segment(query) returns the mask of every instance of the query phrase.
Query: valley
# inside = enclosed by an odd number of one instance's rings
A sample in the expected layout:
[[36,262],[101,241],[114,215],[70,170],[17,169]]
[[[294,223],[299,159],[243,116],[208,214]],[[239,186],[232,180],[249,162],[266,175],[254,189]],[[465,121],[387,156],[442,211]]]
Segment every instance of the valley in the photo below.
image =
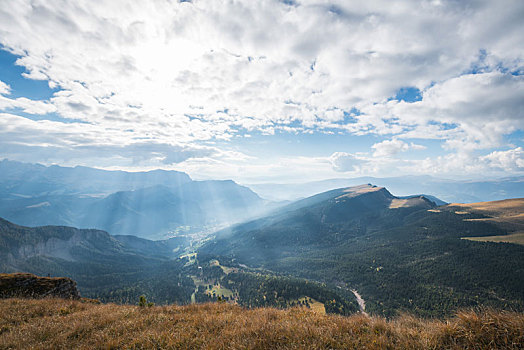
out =
[[[461,204],[445,204],[436,197],[420,195],[396,197],[386,188],[370,184],[334,189],[286,204],[267,203],[253,192],[232,182],[194,181],[177,173],[164,173],[164,177],[174,176],[184,183],[178,187],[169,187],[159,184],[143,188],[125,181],[117,186],[130,186],[127,190],[97,198],[85,195],[89,215],[94,218],[111,217],[110,222],[97,219],[101,227],[109,227],[110,231],[59,226],[20,226],[6,220],[0,220],[0,272],[22,272],[74,278],[83,296],[107,302],[135,304],[141,294],[155,304],[185,304],[220,301],[248,307],[273,307],[284,308],[300,306],[321,312],[348,315],[356,312],[391,317],[407,312],[424,317],[447,317],[461,308],[487,306],[501,309],[524,310],[524,246],[507,242],[520,243],[524,211],[523,199]],[[73,197],[61,211],[54,198],[42,202],[42,194],[25,190],[23,199],[9,194],[15,183],[13,174],[23,172],[19,164],[4,163],[4,170],[10,164],[15,170],[4,173],[2,208],[11,208],[23,222],[36,222],[35,209],[48,221],[58,220],[55,214],[72,216],[79,194],[46,194],[47,198]],[[74,171],[66,168],[37,168],[44,172],[59,171],[64,176]],[[163,231],[168,222],[177,222],[173,231]],[[104,171],[95,173],[102,178],[117,175]],[[50,177],[48,188],[56,188],[56,179]],[[78,183],[77,191],[92,189]],[[223,221],[206,219],[213,217],[228,218]],[[111,190],[107,183],[99,189]],[[23,201],[25,210],[16,209]],[[238,217],[234,211],[244,211]]]
[[78,167],[72,168],[55,166],[47,167],[4,160],[0,164],[0,217],[27,226],[61,225],[82,228],[94,228],[106,231],[114,235],[133,235],[144,238],[159,240],[182,235],[188,235],[202,238],[207,234],[234,223],[263,214],[276,206],[264,200],[248,188],[239,185],[232,181],[193,181],[187,174],[174,171],[157,171],[133,173],[121,171],[108,171],[90,168]]

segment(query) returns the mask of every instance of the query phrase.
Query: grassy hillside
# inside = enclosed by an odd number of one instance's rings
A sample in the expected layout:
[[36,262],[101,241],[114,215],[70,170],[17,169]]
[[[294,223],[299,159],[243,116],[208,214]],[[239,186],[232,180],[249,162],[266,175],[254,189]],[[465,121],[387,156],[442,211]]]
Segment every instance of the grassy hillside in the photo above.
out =
[[349,317],[322,315],[299,308],[283,310],[261,308],[249,310],[224,303],[205,304],[186,306],[157,306],[141,308],[137,306],[108,304],[102,305],[55,299],[38,300],[6,299],[0,301],[0,348],[71,349],[117,349],[121,348],[138,349],[311,349],[469,349],[520,349],[524,347],[524,314],[484,310],[477,312],[468,311],[462,312],[447,320],[424,320],[405,315],[389,321],[380,318],[357,315]]
[[485,242],[511,243],[524,245],[524,198],[512,199],[498,201],[463,204],[459,204],[453,203],[446,207],[446,209],[465,214],[469,213],[480,214],[483,218],[471,219],[469,221],[485,222],[489,222],[506,229],[509,234],[503,235],[472,237],[463,237],[466,239],[474,241]]

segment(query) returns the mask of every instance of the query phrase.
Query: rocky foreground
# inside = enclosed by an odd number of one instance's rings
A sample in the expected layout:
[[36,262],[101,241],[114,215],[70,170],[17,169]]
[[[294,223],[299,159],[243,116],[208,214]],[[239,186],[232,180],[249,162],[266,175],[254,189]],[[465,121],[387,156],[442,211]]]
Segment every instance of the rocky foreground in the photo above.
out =
[[129,305],[95,304],[72,300],[56,299],[13,299],[0,299],[0,349],[32,348],[37,349],[129,349],[329,349],[524,349],[524,314],[488,310],[459,312],[454,318],[446,320],[425,320],[405,315],[392,320],[365,316],[360,314],[349,317],[319,315],[307,310],[296,308],[282,310],[263,308],[249,310],[225,303],[204,304],[185,306],[162,306],[142,307]]
[[15,273],[11,274],[0,274],[0,298],[10,298],[14,297],[29,298],[44,298],[49,297],[69,299],[79,299],[80,297],[76,282],[69,278],[61,277],[42,277],[27,273]]

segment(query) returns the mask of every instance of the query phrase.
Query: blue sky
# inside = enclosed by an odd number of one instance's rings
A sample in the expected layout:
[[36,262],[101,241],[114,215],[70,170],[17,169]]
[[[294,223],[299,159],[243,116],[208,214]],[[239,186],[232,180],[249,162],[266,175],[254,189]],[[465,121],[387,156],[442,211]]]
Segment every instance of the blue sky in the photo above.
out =
[[520,1],[477,1],[466,4],[454,1],[313,1],[231,1],[222,0],[182,2],[170,1],[138,2],[118,1],[67,1],[55,2],[12,0],[0,7],[0,158],[69,166],[82,165],[111,169],[141,170],[158,168],[182,170],[199,179],[211,178],[232,179],[245,183],[305,181],[339,177],[416,175],[420,174],[456,178],[471,178],[522,175],[524,171],[524,23],[524,4]]

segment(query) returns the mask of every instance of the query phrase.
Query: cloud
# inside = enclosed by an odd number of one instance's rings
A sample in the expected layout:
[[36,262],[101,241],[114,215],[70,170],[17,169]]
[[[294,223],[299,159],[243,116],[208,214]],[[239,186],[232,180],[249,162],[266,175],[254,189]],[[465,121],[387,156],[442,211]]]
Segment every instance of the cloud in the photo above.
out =
[[352,154],[344,152],[334,152],[329,158],[333,169],[338,172],[342,172],[353,171],[357,169],[359,165],[363,163],[363,160]]
[[375,150],[373,154],[376,157],[389,157],[394,155],[400,152],[406,151],[409,149],[409,145],[401,140],[395,139],[391,140],[386,140],[375,144],[371,147]]
[[491,167],[497,168],[505,171],[524,170],[524,149],[521,147],[517,147],[517,148],[504,151],[495,151],[485,156],[481,157],[481,160],[484,161]]
[[6,97],[11,94],[11,87],[7,84],[0,80],[0,110],[13,109],[18,109],[25,113],[40,115],[42,115],[54,112],[57,110],[54,105],[46,101],[36,101],[26,98],[22,97],[16,98],[12,98]]
[[96,125],[83,123],[73,123],[67,124],[60,122],[44,120],[36,121],[6,113],[0,113],[0,157],[11,157],[30,162],[42,162],[51,163],[55,162],[76,164],[90,161],[99,166],[138,166],[142,165],[155,166],[171,165],[182,162],[190,158],[202,158],[215,155],[222,156],[223,152],[212,147],[164,142],[137,137],[136,133],[130,130],[124,131],[114,129],[109,132]]
[[[247,132],[277,137],[279,133],[344,133],[354,135],[378,135],[381,141],[373,146],[374,158],[389,157],[422,147],[410,141],[416,139],[442,139],[445,151],[471,157],[471,152],[507,146],[505,135],[524,128],[524,36],[524,2],[479,0],[473,3],[454,1],[344,1],[340,0],[264,1],[195,0],[191,2],[161,1],[148,2],[116,0],[97,2],[96,6],[86,0],[60,2],[18,0],[0,8],[0,45],[20,57],[15,63],[25,68],[24,77],[46,81],[57,90],[48,101],[33,101],[22,97],[10,98],[8,84],[0,82],[0,109],[9,114],[38,114],[44,119],[50,114],[75,122],[66,124],[34,123],[17,120],[13,124],[1,123],[4,144],[15,152],[21,147],[36,147],[52,157],[51,149],[74,149],[76,160],[106,157],[106,162],[136,162],[162,166],[207,160],[216,167],[223,165],[226,148],[212,145],[221,141],[233,143],[237,135]],[[378,170],[350,153],[338,152],[323,157],[321,164],[339,171]],[[394,100],[397,93],[405,88],[421,91],[421,101],[412,102]],[[35,137],[33,142],[26,136],[29,129]],[[441,153],[442,163],[450,155]]]
[[11,99],[0,95],[0,110],[18,109],[25,113],[36,115],[43,115],[54,112],[58,109],[54,105],[49,103],[45,101],[35,101],[24,97],[20,97],[15,99]]
[[11,91],[11,89],[9,85],[4,82],[0,80],[0,95],[9,95]]
[[[411,103],[393,100],[379,104],[374,104],[362,109],[362,114],[358,121],[364,125],[375,126],[376,132],[384,134],[393,133],[407,137],[444,139],[448,141],[448,147],[456,149],[464,147],[475,149],[494,147],[499,146],[503,136],[524,128],[524,76],[516,76],[509,73],[497,72],[463,75],[435,85],[425,90],[422,95],[422,100]],[[383,122],[388,119],[389,123]]]
[[410,150],[408,149],[421,150],[426,149],[426,147],[422,145],[415,144],[413,143],[409,144],[399,139],[394,139],[390,140],[385,140],[379,143],[374,144],[371,148],[374,149],[373,157],[390,157],[395,155],[400,152],[404,152]]
[[[197,115],[206,123],[211,123],[217,111],[226,109],[234,116],[287,124],[296,119],[312,128],[317,120],[340,121],[343,111],[366,106],[370,102],[382,102],[404,86],[416,86],[422,89],[436,81],[441,82],[454,77],[477,61],[479,49],[486,50],[495,62],[514,68],[522,54],[518,49],[522,24],[513,14],[522,9],[522,4],[513,1],[512,6],[486,1],[467,7],[455,2],[408,2],[401,6],[386,1],[379,6],[361,2],[332,1],[328,4],[318,1],[303,1],[292,7],[277,1],[258,2],[196,1],[190,3],[156,2],[148,6],[139,2],[106,1],[93,6],[84,1],[61,3],[19,1],[18,5],[2,11],[0,28],[2,44],[22,57],[16,62],[29,70],[26,76],[36,79],[48,79],[66,92],[53,101],[68,118],[100,122],[112,110],[120,111],[122,120],[132,119],[131,111],[142,113],[151,120]],[[502,43],[496,35],[479,36],[477,31],[484,27],[503,28],[505,39]],[[62,97],[68,98],[69,107]]]

